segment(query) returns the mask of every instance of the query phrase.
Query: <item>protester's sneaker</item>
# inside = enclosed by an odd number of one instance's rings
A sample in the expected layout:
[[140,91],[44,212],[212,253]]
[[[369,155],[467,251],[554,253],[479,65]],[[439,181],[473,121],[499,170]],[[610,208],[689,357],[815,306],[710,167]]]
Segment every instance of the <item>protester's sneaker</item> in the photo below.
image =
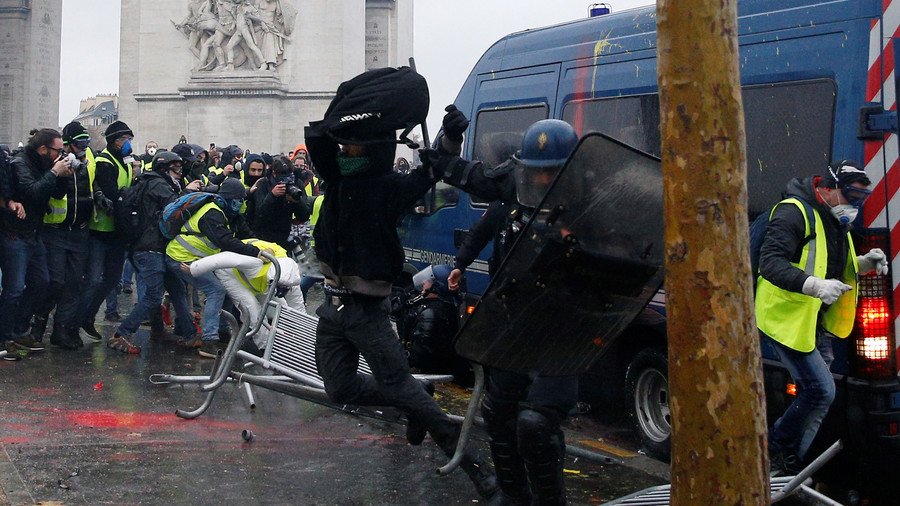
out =
[[800,459],[796,455],[779,452],[775,452],[770,459],[770,477],[783,476],[794,476],[800,473],[804,467]]
[[98,332],[93,323],[89,323],[80,327],[80,335],[85,339],[91,342],[96,343],[102,342],[102,335]]
[[[413,418],[408,418],[406,432],[406,439],[410,445],[418,446],[422,443],[427,433],[427,427],[417,419]],[[430,396],[434,397],[435,388],[433,384],[429,381],[422,381],[423,387]]]
[[25,337],[21,337],[13,341],[14,344],[21,349],[32,352],[36,352],[43,351],[45,348],[42,343],[35,341],[30,335]]
[[114,311],[115,312],[106,313],[104,317],[105,321],[110,322],[120,322],[122,319],[121,315],[118,312]]
[[72,339],[70,334],[62,327],[55,327],[53,332],[51,335],[49,340],[52,345],[63,349],[72,350],[77,350],[80,346],[82,342],[79,336],[77,340]]
[[200,336],[194,336],[196,337],[184,338],[177,341],[176,345],[183,348],[192,349],[201,348],[203,342]]
[[0,358],[5,361],[16,361],[20,360],[25,356],[27,356],[27,352],[18,347],[13,341],[7,341],[0,347],[0,351],[4,352]]
[[123,336],[122,336],[115,332],[114,336],[107,341],[107,348],[114,349],[129,354],[140,354],[141,348],[135,345]]
[[216,358],[219,351],[224,351],[226,344],[219,341],[202,341],[201,345],[198,349],[198,355],[202,357],[209,358]]

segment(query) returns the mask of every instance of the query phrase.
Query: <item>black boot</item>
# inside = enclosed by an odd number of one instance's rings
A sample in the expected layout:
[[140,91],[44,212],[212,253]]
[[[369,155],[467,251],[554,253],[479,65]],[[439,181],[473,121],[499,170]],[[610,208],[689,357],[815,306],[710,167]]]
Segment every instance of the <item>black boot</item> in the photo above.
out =
[[499,403],[489,394],[485,399],[482,406],[482,412],[490,439],[490,446],[494,467],[501,492],[496,495],[490,504],[503,505],[530,505],[532,498],[528,483],[525,462],[519,454],[517,444],[516,427],[518,411],[518,404]]
[[538,504],[545,505],[566,505],[566,497],[563,471],[565,452],[564,436],[560,428],[558,419],[540,412],[526,409],[519,413],[517,425],[518,449],[525,463],[532,491]]
[[485,462],[472,450],[467,450],[460,464],[460,468],[464,471],[472,482],[478,494],[483,498],[488,499],[497,494],[499,488],[497,478],[490,466]]
[[70,338],[65,328],[61,324],[54,323],[53,330],[50,337],[50,343],[55,346],[63,349],[72,350],[78,349],[78,347]]
[[30,334],[32,339],[37,342],[41,342],[46,331],[48,324],[48,316],[34,315],[33,321]]
[[79,349],[84,347],[84,343],[80,335],[78,327],[66,327],[66,334],[68,339],[75,347]]

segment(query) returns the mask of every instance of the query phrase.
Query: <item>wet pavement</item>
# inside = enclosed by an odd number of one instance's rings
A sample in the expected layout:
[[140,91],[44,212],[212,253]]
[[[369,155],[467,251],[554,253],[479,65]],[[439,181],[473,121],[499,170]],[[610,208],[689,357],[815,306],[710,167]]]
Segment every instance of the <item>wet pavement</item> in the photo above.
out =
[[[52,348],[17,362],[0,362],[0,504],[329,504],[458,504],[478,502],[479,498],[461,470],[442,478],[434,472],[446,459],[429,439],[420,448],[407,445],[401,423],[359,416],[255,387],[256,409],[250,409],[242,392],[233,383],[221,387],[210,409],[197,420],[181,420],[173,410],[197,407],[202,399],[198,386],[158,386],[147,381],[152,373],[208,374],[213,361],[175,349],[172,343],[150,341],[145,327],[136,338],[143,351],[140,356],[127,356],[94,343],[75,353]],[[603,465],[569,457],[565,465],[570,499],[573,504],[596,504],[665,481],[666,465],[636,454],[613,439],[598,438],[595,421],[580,417],[570,423],[568,438],[580,447],[605,451],[623,458],[627,465]],[[461,414],[467,392],[456,386],[441,386],[438,393],[439,402],[451,412]],[[248,443],[240,436],[243,430],[251,430],[255,437]],[[113,325],[98,325],[104,335],[112,335]],[[487,456],[486,444],[477,442]]]

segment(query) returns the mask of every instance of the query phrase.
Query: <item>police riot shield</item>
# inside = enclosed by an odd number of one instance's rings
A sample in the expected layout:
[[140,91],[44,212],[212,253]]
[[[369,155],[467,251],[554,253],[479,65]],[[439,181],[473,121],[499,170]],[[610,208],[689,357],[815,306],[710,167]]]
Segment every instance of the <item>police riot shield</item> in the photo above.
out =
[[458,353],[471,361],[510,371],[555,376],[580,374],[599,358],[647,304],[663,283],[663,222],[661,169],[659,159],[596,132],[583,137],[518,238],[477,306],[456,337],[455,346]]

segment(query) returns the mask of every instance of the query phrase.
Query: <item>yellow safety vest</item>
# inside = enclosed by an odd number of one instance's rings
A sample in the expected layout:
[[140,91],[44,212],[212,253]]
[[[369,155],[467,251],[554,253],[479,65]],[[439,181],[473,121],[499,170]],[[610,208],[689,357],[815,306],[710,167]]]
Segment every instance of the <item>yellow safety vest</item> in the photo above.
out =
[[[810,352],[815,348],[817,320],[823,302],[818,298],[782,289],[760,276],[757,285],[755,305],[758,328],[767,335],[784,346],[805,353]],[[841,280],[852,287],[824,312],[821,324],[825,330],[840,338],[846,338],[852,330],[856,315],[858,264],[852,238],[848,232],[849,253]],[[811,275],[825,280],[828,261],[827,241],[820,214],[813,208],[815,216],[815,237],[804,245],[799,261],[791,265]],[[793,204],[799,208],[806,222],[805,237],[810,237],[810,225],[805,206],[798,199],[790,198],[782,201],[771,210],[770,218],[779,204]]]
[[[51,198],[48,203],[48,209],[43,219],[44,224],[58,224],[64,222],[67,216],[68,208],[68,204],[67,195],[64,195],[61,199]],[[95,159],[91,149],[87,147],[86,152],[86,161],[88,168],[89,191],[93,194],[93,179],[91,176],[91,168],[95,163]],[[73,175],[73,182],[75,189],[77,200],[77,175]]]
[[150,161],[142,161],[141,164],[142,172],[150,172],[152,169],[152,160]]
[[[219,175],[224,173],[224,168],[220,168],[214,166],[209,168],[209,175]],[[238,172],[235,168],[235,171],[231,173],[237,172],[238,174],[238,178],[242,184],[246,187],[247,186],[244,180],[244,171],[242,170]],[[227,177],[231,177],[230,175]]]
[[311,228],[310,233],[310,246],[315,247],[315,241],[313,233],[317,222],[318,221],[324,197],[323,194],[315,197],[313,204],[312,212],[309,220]]
[[[132,179],[130,169],[125,167],[105,148],[100,154],[96,156],[94,163],[88,165],[89,181],[93,189],[96,175],[96,167],[98,163],[105,163],[113,166],[118,169],[117,182],[117,188],[120,190],[131,186]],[[95,207],[94,218],[88,226],[92,230],[106,232],[110,232],[115,230],[113,218],[106,212]],[[112,196],[105,196],[109,198]]]
[[201,258],[221,252],[221,250],[199,231],[199,221],[206,213],[214,210],[225,214],[213,201],[201,207],[182,227],[181,233],[169,242],[165,253],[175,261],[189,263]]
[[[240,270],[235,268],[234,271],[241,283],[246,287],[258,295],[264,293],[268,287],[268,281],[267,276],[268,272],[271,267],[271,263],[265,263],[256,276],[249,278]],[[252,245],[261,250],[268,248],[272,250],[276,258],[287,258],[287,251],[276,243],[268,242],[253,238],[241,240],[242,242]]]

